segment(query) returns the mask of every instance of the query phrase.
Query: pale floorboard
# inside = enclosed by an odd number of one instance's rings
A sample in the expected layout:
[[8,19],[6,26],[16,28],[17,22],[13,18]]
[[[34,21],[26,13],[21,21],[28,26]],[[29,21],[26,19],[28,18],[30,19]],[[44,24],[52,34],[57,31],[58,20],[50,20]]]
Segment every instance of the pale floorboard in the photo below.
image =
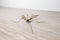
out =
[[[19,9],[9,8],[5,8],[1,7],[0,10],[0,40],[60,40],[60,12],[55,12],[47,11],[43,11],[28,9],[30,10],[26,9]],[[31,23],[31,24],[30,26],[29,24],[25,24],[27,23],[23,20],[19,21],[21,22],[15,22],[18,21],[22,14],[23,15],[24,14],[25,16],[27,14],[31,15],[32,14],[38,14],[39,15],[38,20],[42,23],[37,23],[36,21]],[[33,31],[33,35],[30,28],[30,27],[32,25]]]

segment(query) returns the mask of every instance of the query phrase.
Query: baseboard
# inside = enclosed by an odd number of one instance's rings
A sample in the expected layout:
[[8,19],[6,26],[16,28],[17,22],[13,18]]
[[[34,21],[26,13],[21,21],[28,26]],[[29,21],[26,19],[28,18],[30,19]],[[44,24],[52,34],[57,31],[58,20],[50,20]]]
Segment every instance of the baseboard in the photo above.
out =
[[24,9],[30,9],[37,10],[44,11],[55,12],[60,12],[60,10],[54,10],[42,9],[44,10],[40,9],[28,8],[19,7],[13,6],[1,5],[3,6],[0,6],[1,7],[13,8]]

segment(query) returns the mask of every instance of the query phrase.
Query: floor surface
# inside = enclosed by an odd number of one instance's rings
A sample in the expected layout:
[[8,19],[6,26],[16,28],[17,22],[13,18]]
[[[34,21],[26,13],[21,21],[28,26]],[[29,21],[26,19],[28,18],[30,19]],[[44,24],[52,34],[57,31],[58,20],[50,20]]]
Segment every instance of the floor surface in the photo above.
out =
[[[22,9],[10,8],[5,8],[1,7],[0,10],[0,40],[60,40],[60,12],[55,12],[47,11],[43,11],[28,9],[30,10],[26,9]],[[21,18],[21,15],[27,15],[25,14],[29,14],[30,17],[31,14],[35,14],[39,15],[37,18],[39,22],[40,20],[40,23],[36,22],[37,21],[31,22],[31,25],[25,22],[26,21],[19,18]],[[32,35],[32,32],[30,27],[31,27],[32,25],[33,33]],[[16,22],[19,20],[20,19],[20,22]]]

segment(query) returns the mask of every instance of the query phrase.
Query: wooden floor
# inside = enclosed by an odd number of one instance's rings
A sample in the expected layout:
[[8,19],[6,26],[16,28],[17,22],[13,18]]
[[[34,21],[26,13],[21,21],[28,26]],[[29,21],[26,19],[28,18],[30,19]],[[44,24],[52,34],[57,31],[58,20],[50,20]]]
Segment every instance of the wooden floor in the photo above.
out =
[[[55,12],[47,11],[43,11],[28,9],[30,10],[26,9],[22,9],[10,8],[5,8],[1,7],[0,10],[0,40],[60,40],[60,12]],[[35,22],[37,21],[31,23],[31,25],[27,24],[24,20],[19,21],[21,22],[17,22],[21,17],[21,15],[26,15],[27,14],[31,15],[32,14],[36,14],[40,16],[38,17],[37,18],[39,22],[40,20],[40,23]],[[33,34],[32,34],[30,26],[32,26],[33,30]]]

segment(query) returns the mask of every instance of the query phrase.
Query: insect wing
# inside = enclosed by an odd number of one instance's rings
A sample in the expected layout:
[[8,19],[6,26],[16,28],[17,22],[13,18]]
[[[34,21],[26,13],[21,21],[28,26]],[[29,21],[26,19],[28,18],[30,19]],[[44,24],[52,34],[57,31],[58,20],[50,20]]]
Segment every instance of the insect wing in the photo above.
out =
[[26,17],[23,15],[22,14],[22,19],[26,20]]
[[34,15],[32,14],[31,18],[35,18],[39,15]]

